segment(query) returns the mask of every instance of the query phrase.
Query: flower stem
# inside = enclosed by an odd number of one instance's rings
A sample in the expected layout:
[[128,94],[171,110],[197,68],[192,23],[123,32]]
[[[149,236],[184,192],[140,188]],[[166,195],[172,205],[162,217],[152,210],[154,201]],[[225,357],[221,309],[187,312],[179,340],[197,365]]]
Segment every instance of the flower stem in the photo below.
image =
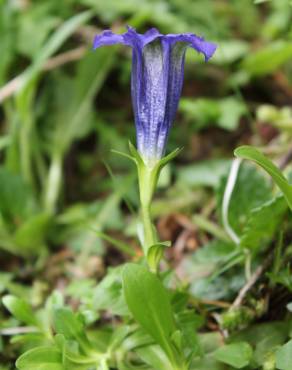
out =
[[157,184],[158,176],[158,171],[156,167],[150,167],[146,165],[138,167],[138,175],[140,196],[141,208],[141,214],[143,226],[143,249],[146,256],[149,248],[157,242],[155,230],[152,223],[151,214],[151,204],[154,192]]
[[144,235],[144,240],[145,250],[148,250],[151,246],[155,244],[155,235],[151,218],[151,209],[150,205],[142,205],[141,210],[142,219]]

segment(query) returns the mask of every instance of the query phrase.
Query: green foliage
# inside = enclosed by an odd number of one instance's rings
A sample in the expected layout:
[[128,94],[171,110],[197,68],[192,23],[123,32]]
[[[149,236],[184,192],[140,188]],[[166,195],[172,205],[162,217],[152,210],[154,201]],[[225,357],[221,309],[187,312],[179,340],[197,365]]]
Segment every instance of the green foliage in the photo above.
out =
[[178,174],[178,180],[187,185],[196,187],[201,186],[207,186],[216,187],[220,184],[221,177],[226,174],[227,170],[229,169],[230,161],[225,159],[211,159],[213,160],[202,161],[197,164],[193,164],[185,166],[179,169]]
[[[288,370],[291,366],[291,294],[291,184],[291,111],[291,24],[292,8],[290,0],[251,1],[171,0],[112,0],[22,1],[0,1],[0,100],[2,104],[0,115],[0,289],[3,303],[0,312],[0,370],[20,369],[27,370],[216,370],[239,369]],[[130,50],[114,46],[91,52],[93,36],[104,28],[123,33],[127,23],[143,32],[153,25],[163,33],[193,32],[218,43],[218,50],[208,65],[195,53],[187,53],[183,96],[169,141],[168,154],[160,166],[179,155],[175,165],[167,166],[158,191],[151,200],[152,216],[149,229],[153,237],[143,258],[140,248],[144,238],[138,215],[139,201],[135,169],[128,159],[109,154],[111,149],[126,152],[128,140],[134,141],[133,115],[130,106]],[[252,147],[240,147],[234,152],[237,156],[254,161],[265,169],[282,193],[259,168],[244,163],[240,168],[228,209],[229,223],[238,236],[239,243],[232,241],[222,221],[222,202],[234,148],[246,142],[264,149],[268,157],[285,169],[283,173],[266,157]],[[159,173],[158,167],[150,183],[144,182],[145,194],[153,196]],[[232,306],[241,288],[244,292],[239,308]],[[132,145],[131,154],[139,162],[138,154]],[[261,266],[265,267],[259,276],[255,276]],[[182,152],[172,149],[184,147]]]
[[[244,164],[240,167],[238,177],[232,195],[228,211],[229,215],[229,221],[232,227],[239,235],[243,232],[244,228],[249,220],[253,209],[259,207],[272,198],[272,189],[266,177],[252,166]],[[221,182],[218,192],[219,207],[221,206],[227,179],[225,177]]]
[[292,48],[290,43],[285,41],[279,41],[271,44],[248,56],[244,61],[242,67],[243,71],[247,72],[251,76],[255,76],[255,77],[264,75],[269,74],[275,71],[283,64],[290,60],[292,55]]
[[258,367],[270,361],[270,355],[274,354],[275,350],[279,348],[280,345],[284,344],[289,333],[289,326],[287,322],[280,322],[274,321],[274,322],[252,325],[238,333],[234,334],[231,338],[232,341],[237,342],[247,341],[254,349],[253,360],[252,362]]
[[237,369],[240,369],[245,367],[249,364],[252,357],[252,347],[247,343],[245,342],[237,343],[226,345],[216,350],[214,354],[215,358],[219,361],[232,366]]
[[203,129],[209,126],[217,126],[226,130],[232,131],[238,128],[240,118],[246,113],[246,108],[244,103],[240,99],[231,96],[220,100],[202,99],[198,99],[194,101],[190,99],[182,99],[180,103],[180,110],[189,122],[193,123],[193,126],[198,130]]
[[108,310],[111,314],[116,315],[128,315],[128,310],[122,292],[122,279],[121,274],[122,266],[114,269],[109,270],[107,274],[101,282],[97,286],[94,291],[94,308],[97,310]]
[[123,287],[126,301],[129,308],[135,319],[153,338],[160,345],[171,360],[174,360],[174,353],[173,344],[171,338],[176,330],[173,314],[171,309],[170,300],[168,294],[159,280],[154,274],[148,271],[145,267],[134,264],[126,264],[122,272],[123,282]]
[[38,321],[35,316],[31,308],[28,303],[24,301],[24,300],[11,295],[7,295],[3,297],[2,301],[6,308],[10,311],[13,316],[21,322],[22,322],[28,325],[38,326]]
[[17,368],[21,370],[64,370],[62,363],[62,353],[57,349],[53,347],[37,347],[27,352],[20,357],[19,358],[16,363]]
[[276,365],[278,369],[283,370],[289,370],[290,366],[291,368],[292,356],[292,340],[291,340],[276,351]]
[[271,240],[276,233],[279,227],[282,223],[283,217],[287,210],[287,204],[283,196],[279,196],[265,203],[261,206],[253,209],[241,236],[240,245],[244,248],[258,249],[262,245],[264,245],[267,241]]
[[292,211],[292,185],[290,185],[288,181],[277,167],[266,157],[263,154],[253,147],[243,146],[244,147],[236,148],[235,155],[242,158],[248,159],[253,161],[263,168],[273,179],[283,193],[289,206]]

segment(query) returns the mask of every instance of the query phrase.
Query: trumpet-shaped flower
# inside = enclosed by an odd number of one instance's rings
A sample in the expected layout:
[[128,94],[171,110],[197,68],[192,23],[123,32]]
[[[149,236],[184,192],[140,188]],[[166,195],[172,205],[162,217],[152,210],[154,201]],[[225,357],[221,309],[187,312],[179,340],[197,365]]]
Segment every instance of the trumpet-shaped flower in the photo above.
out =
[[149,30],[144,34],[139,34],[132,27],[128,27],[127,33],[121,34],[115,34],[108,29],[94,38],[94,49],[104,45],[123,44],[132,47],[132,64],[131,87],[132,98],[135,120],[137,140],[137,148],[145,163],[149,165],[158,161],[164,155],[166,143],[171,125],[175,117],[182,88],[183,82],[185,53],[188,46],[204,54],[206,62],[213,55],[216,49],[216,44],[206,41],[202,38],[190,33],[162,35],[157,29],[153,28]]

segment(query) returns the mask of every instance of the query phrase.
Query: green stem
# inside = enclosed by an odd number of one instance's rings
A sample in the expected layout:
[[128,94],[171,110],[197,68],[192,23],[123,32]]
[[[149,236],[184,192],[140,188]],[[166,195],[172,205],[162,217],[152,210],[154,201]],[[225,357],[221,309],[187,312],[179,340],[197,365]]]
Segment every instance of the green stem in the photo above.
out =
[[131,155],[131,159],[136,163],[138,174],[138,176],[141,209],[141,215],[143,227],[143,236],[142,241],[143,251],[147,261],[149,269],[156,274],[158,268],[159,262],[163,255],[163,251],[166,246],[168,246],[168,243],[158,243],[158,241],[155,229],[152,223],[151,212],[151,206],[154,192],[155,192],[160,172],[162,168],[180,152],[179,148],[162,158],[154,158],[151,160],[145,160],[133,145],[129,142],[129,147]]
[[146,166],[148,165],[138,166],[138,175],[140,196],[141,210],[141,214],[143,226],[143,232],[144,236],[143,243],[143,249],[146,256],[149,248],[157,242],[157,239],[155,234],[155,230],[152,223],[151,214],[151,204],[153,196],[157,183],[159,172],[156,166],[152,167]]
[[184,364],[180,364],[182,365],[175,365],[173,368],[173,370],[188,370],[188,367]]
[[20,133],[20,154],[21,158],[20,158],[22,173],[24,178],[29,184],[33,186],[33,177],[31,165],[32,156],[31,155],[31,149],[32,123],[32,119],[28,118],[27,122],[23,122],[22,125]]
[[151,246],[155,244],[155,236],[153,228],[153,226],[151,218],[151,209],[150,205],[142,205],[141,210],[142,219],[144,234],[144,241],[145,249],[148,250]]

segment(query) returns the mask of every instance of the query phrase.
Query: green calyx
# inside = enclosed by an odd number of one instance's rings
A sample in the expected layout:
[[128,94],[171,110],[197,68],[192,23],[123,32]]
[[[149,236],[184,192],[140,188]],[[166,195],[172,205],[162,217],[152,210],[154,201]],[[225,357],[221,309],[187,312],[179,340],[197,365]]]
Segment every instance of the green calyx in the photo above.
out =
[[181,149],[176,149],[166,156],[160,159],[156,159],[150,162],[143,159],[143,158],[131,142],[129,142],[130,155],[114,151],[115,152],[124,156],[132,160],[136,164],[138,175],[139,190],[141,209],[141,217],[143,226],[142,245],[144,254],[146,257],[148,265],[151,271],[156,272],[159,262],[163,255],[163,251],[166,247],[166,243],[159,243],[157,236],[156,231],[153,225],[151,215],[151,205],[153,197],[162,168],[178,155]]
[[150,248],[155,245],[159,244],[157,238],[156,232],[153,226],[151,219],[151,205],[154,193],[155,192],[160,173],[163,167],[179,153],[181,149],[177,149],[168,155],[160,159],[154,160],[150,162],[146,161],[142,158],[140,154],[134,146],[130,142],[129,145],[130,152],[132,156],[137,167],[140,197],[141,208],[141,212],[142,218],[144,235],[143,240],[143,246],[144,254],[147,256]]

